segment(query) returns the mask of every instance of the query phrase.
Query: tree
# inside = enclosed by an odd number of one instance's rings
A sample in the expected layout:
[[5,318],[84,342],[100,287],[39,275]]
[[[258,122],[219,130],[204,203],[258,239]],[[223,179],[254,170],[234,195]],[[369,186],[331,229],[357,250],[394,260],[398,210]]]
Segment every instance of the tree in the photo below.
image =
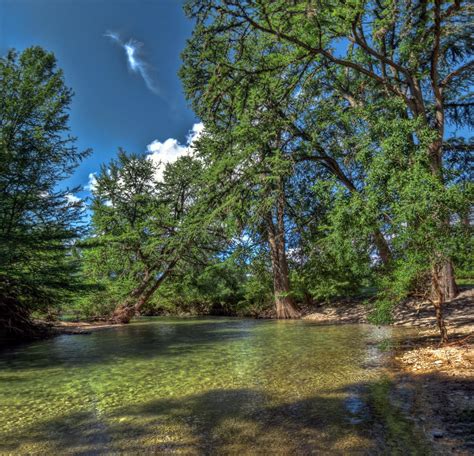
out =
[[192,264],[202,258],[208,247],[209,235],[212,225],[203,226],[195,215],[198,209],[199,193],[200,163],[189,157],[182,157],[177,162],[167,165],[163,174],[163,181],[159,177],[157,166],[145,155],[127,154],[120,150],[117,159],[102,167],[94,192],[92,224],[93,235],[88,242],[92,248],[84,252],[88,273],[105,285],[113,310],[111,320],[117,323],[126,323],[141,310],[165,281],[188,263]]
[[65,86],[62,71],[57,68],[54,55],[38,47],[31,47],[20,54],[12,50],[0,60],[0,279],[1,325],[10,336],[25,336],[33,330],[29,316],[33,310],[43,310],[49,306],[57,305],[77,284],[76,277],[77,262],[71,252],[73,243],[80,233],[81,204],[70,200],[69,195],[75,189],[59,189],[60,182],[70,175],[88,151],[80,152],[75,145],[75,139],[68,134],[68,111],[73,91]]
[[284,152],[281,131],[274,131],[275,124],[269,113],[262,109],[249,114],[246,118],[241,118],[238,128],[226,129],[213,125],[195,145],[198,156],[205,164],[206,192],[209,196],[204,202],[215,216],[222,217],[230,228],[234,227],[234,236],[248,236],[254,239],[259,249],[268,249],[271,262],[274,290],[274,298],[277,318],[297,318],[299,313],[291,292],[286,243],[287,230],[285,226],[287,204],[285,188],[291,166]]
[[[414,179],[408,187],[413,190],[418,182],[428,179],[436,191],[422,193],[426,201],[415,206],[421,210],[410,228],[423,230],[424,225],[432,227],[430,246],[442,246],[445,232],[449,231],[450,214],[460,208],[444,208],[449,198],[439,198],[438,189],[447,196],[451,184],[446,161],[447,153],[453,147],[461,150],[446,128],[448,121],[469,124],[471,104],[469,88],[472,83],[473,62],[468,59],[472,49],[470,38],[472,9],[467,2],[350,2],[274,1],[193,0],[187,2],[187,11],[197,22],[193,37],[184,54],[186,64],[183,76],[188,95],[198,113],[222,125],[236,123],[235,108],[232,116],[221,115],[233,104],[243,111],[251,108],[252,95],[249,87],[267,84],[272,89],[267,92],[275,117],[285,119],[291,135],[314,148],[304,159],[316,160],[331,171],[354,196],[353,202],[368,193],[372,202],[376,201],[373,184],[381,174],[380,159],[394,148],[385,142],[380,120],[388,115],[394,124],[384,123],[385,131],[393,131],[392,138],[402,135],[405,142],[397,151],[398,156],[405,155],[395,174]],[[332,100],[338,115],[346,111],[355,123],[361,122],[361,128],[349,130],[345,144],[349,153],[344,152],[330,128],[321,129],[307,121],[322,108],[321,100]],[[441,301],[456,294],[451,257],[445,249],[431,251],[431,257],[423,266],[431,271],[431,291],[441,290]],[[387,203],[396,203],[392,208],[402,214],[397,198],[404,190],[394,186],[379,199],[386,207],[377,206],[372,219],[373,239],[384,262],[394,256],[381,228],[391,226],[391,214],[386,212]],[[352,153],[360,132],[369,131],[372,154],[365,157]],[[337,160],[345,155],[359,163],[349,171],[345,161]],[[288,109],[298,104],[287,100],[307,100],[305,109]],[[433,207],[442,201],[434,217],[420,208]],[[354,178],[353,171],[363,170],[362,181]],[[276,86],[286,86],[287,90],[273,95]],[[332,137],[333,143],[328,152],[324,142]],[[413,252],[423,247],[422,243],[412,243]],[[372,188],[363,190],[367,181]],[[375,102],[378,114],[372,109]],[[444,219],[437,218],[443,212]]]

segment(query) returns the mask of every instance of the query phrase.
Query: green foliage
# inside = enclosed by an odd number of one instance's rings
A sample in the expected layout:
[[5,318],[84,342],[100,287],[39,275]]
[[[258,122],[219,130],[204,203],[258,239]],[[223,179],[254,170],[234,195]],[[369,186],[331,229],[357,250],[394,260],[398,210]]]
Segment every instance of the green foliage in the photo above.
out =
[[242,270],[238,268],[230,260],[220,262],[215,261],[204,267],[191,269],[186,273],[177,278],[172,278],[160,288],[144,309],[145,313],[167,312],[172,313],[195,313],[204,314],[211,313],[236,314],[236,305],[242,294],[242,285],[245,280]]
[[[407,296],[429,287],[431,270],[449,260],[467,270],[471,269],[472,232],[469,224],[458,222],[471,212],[472,188],[464,161],[472,145],[453,135],[447,124],[470,125],[471,99],[469,85],[472,80],[468,19],[473,11],[464,1],[452,8],[441,2],[427,8],[416,3],[395,5],[391,2],[315,2],[189,0],[184,9],[197,23],[183,55],[184,64],[180,73],[188,99],[207,129],[194,146],[195,155],[167,168],[162,183],[155,179],[156,170],[146,157],[120,154],[118,160],[103,168],[95,194],[91,251],[83,253],[90,281],[101,284],[106,293],[100,298],[107,310],[127,299],[142,282],[167,277],[144,307],[146,312],[176,309],[207,312],[218,307],[229,312],[245,312],[268,308],[277,276],[288,261],[292,287],[282,293],[297,300],[328,300],[339,295],[358,294],[365,287],[377,287],[378,298],[373,317],[375,322],[389,321],[391,306]],[[239,241],[248,238],[248,246],[239,261]],[[187,202],[177,212],[182,196]],[[436,14],[441,14],[441,25],[437,24]]]
[[[468,19],[474,10],[464,1],[449,8],[443,1],[428,8],[414,3],[393,6],[393,2],[328,2],[316,5],[312,2],[252,1],[235,2],[188,0],[185,11],[196,20],[196,28],[184,54],[181,75],[188,98],[208,130],[207,144],[197,145],[211,163],[223,163],[241,176],[224,208],[248,222],[254,221],[272,205],[265,183],[284,175],[285,185],[287,239],[295,258],[291,260],[294,297],[309,294],[324,300],[340,293],[355,293],[361,286],[378,284],[381,314],[388,314],[389,305],[424,286],[432,268],[454,258],[461,264],[470,248],[470,228],[452,221],[470,212],[471,191],[461,154],[473,148],[454,137],[449,138],[448,122],[469,125],[470,117],[463,107],[472,107],[469,85],[473,78],[470,52]],[[274,152],[275,161],[264,152],[269,145]],[[208,151],[214,141],[214,154]]]
[[[93,192],[92,236],[83,242],[83,273],[85,280],[93,284],[98,284],[100,288],[77,302],[78,310],[89,316],[109,316],[112,310],[124,305],[132,306],[141,299],[141,311],[150,312],[155,308],[168,307],[167,300],[171,294],[176,301],[176,306],[193,301],[195,296],[201,293],[200,304],[211,304],[215,298],[210,291],[210,278],[201,272],[202,267],[213,263],[213,257],[225,247],[226,240],[217,224],[210,222],[203,225],[206,209],[201,203],[201,162],[189,157],[183,157],[162,169],[146,155],[127,154],[119,150],[118,158],[102,168]],[[199,288],[199,280],[207,281],[208,290]]]
[[237,312],[242,315],[260,315],[272,307],[273,303],[273,288],[271,268],[269,261],[266,255],[254,257],[246,269],[246,280],[242,283],[243,295],[237,306]]
[[380,325],[389,324],[393,322],[392,312],[397,302],[391,299],[378,299],[373,305],[368,317],[368,321],[373,324]]
[[74,242],[81,233],[81,218],[82,206],[80,202],[71,202],[67,195],[76,189],[58,190],[60,182],[70,175],[88,151],[80,153],[75,146],[75,139],[68,134],[68,113],[72,92],[64,83],[62,71],[56,67],[56,61],[53,55],[38,47],[31,47],[19,54],[13,50],[0,60],[0,274],[0,300],[14,300],[30,312],[57,306],[81,286],[77,272],[78,258],[73,251]]
[[[163,168],[147,156],[119,152],[117,159],[103,166],[93,192],[91,232],[73,252],[71,248],[80,231],[78,221],[79,204],[66,202],[66,192],[57,192],[57,183],[72,171],[84,154],[76,151],[73,138],[67,136],[67,110],[72,92],[66,88],[53,56],[33,47],[19,56],[12,52],[1,60],[2,129],[0,139],[0,286],[32,305],[50,305],[63,299],[64,289],[82,279],[90,291],[76,297],[74,307],[89,319],[107,316],[120,307],[147,313],[165,312],[254,314],[266,311],[278,295],[301,301],[358,293],[365,287],[376,287],[378,294],[372,321],[388,323],[392,306],[409,295],[426,293],[438,267],[451,261],[469,277],[472,270],[472,229],[469,221],[474,193],[467,159],[473,143],[457,136],[452,126],[471,126],[473,68],[471,35],[473,8],[466,2],[397,2],[330,1],[326,2],[187,0],[185,10],[195,21],[195,28],[183,54],[181,76],[187,98],[205,125],[205,132],[193,145],[193,154]],[[74,270],[81,261],[81,275]]]

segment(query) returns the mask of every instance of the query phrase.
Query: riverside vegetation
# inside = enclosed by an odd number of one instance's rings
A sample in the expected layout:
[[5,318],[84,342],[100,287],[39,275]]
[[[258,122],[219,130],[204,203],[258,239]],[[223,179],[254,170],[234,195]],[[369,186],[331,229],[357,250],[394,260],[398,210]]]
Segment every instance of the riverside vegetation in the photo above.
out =
[[273,304],[276,318],[299,318],[301,305],[369,291],[373,322],[389,322],[392,306],[410,295],[426,299],[433,303],[442,342],[449,340],[443,316],[443,303],[458,293],[456,277],[470,276],[472,269],[471,203],[473,198],[469,164],[472,142],[456,134],[459,128],[472,125],[472,6],[467,2],[362,2],[262,1],[186,1],[185,11],[196,23],[182,58],[181,76],[188,99],[205,126],[204,132],[193,144],[193,152],[157,174],[157,166],[144,155],[120,151],[115,161],[103,165],[89,205],[92,216],[84,217],[84,202],[74,202],[67,196],[75,189],[57,190],[89,151],[78,151],[68,131],[68,109],[72,95],[52,54],[35,46],[19,54],[12,50],[1,59],[0,204],[0,297],[2,338],[27,338],[38,331],[31,318],[71,312],[83,317],[126,323],[135,315],[185,310],[197,313],[260,314]]

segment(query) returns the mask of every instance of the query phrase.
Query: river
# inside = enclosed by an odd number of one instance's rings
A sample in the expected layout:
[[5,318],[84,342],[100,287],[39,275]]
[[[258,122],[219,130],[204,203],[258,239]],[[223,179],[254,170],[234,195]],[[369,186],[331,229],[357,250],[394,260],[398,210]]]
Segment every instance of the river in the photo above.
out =
[[385,365],[390,344],[404,333],[401,329],[363,325],[325,326],[303,321],[279,321],[226,318],[204,318],[188,319],[155,318],[140,320],[129,325],[98,330],[88,335],[66,335],[10,349],[0,353],[0,454],[72,455],[117,454],[330,454],[430,454],[408,418],[398,410],[392,399]]

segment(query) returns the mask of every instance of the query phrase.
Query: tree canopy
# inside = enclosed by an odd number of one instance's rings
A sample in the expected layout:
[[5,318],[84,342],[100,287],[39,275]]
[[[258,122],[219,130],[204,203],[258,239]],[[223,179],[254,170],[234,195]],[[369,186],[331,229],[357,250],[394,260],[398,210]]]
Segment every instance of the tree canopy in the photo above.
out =
[[[28,321],[26,309],[41,309],[59,304],[66,294],[75,290],[78,284],[76,277],[77,262],[71,251],[74,241],[81,234],[81,204],[69,198],[74,189],[59,189],[58,184],[71,174],[88,151],[78,151],[75,145],[75,138],[69,135],[68,113],[72,92],[64,83],[62,71],[56,67],[54,55],[34,46],[19,54],[12,50],[0,60],[0,269],[0,298],[2,325],[8,332],[21,331]],[[13,309],[25,316],[18,322]]]
[[448,340],[442,312],[443,303],[457,294],[456,270],[472,270],[472,170],[468,159],[473,150],[472,140],[461,135],[472,126],[474,64],[472,60],[473,7],[468,1],[381,1],[187,0],[184,10],[196,25],[183,53],[180,73],[186,96],[206,128],[183,157],[165,167],[152,161],[147,154],[130,154],[120,149],[116,159],[103,165],[92,190],[90,231],[81,233],[80,203],[70,201],[71,190],[58,186],[88,152],[79,152],[68,132],[68,109],[73,92],[66,87],[53,55],[39,48],[29,48],[20,55],[13,51],[1,59],[0,272],[3,301],[13,299],[30,310],[53,305],[79,282],[90,285],[90,292],[74,296],[75,307],[88,316],[128,323],[135,314],[177,310],[253,314],[271,314],[279,318],[298,318],[306,306],[342,295],[369,295],[375,301],[373,321],[388,322],[392,305],[409,296],[432,300],[443,342]]

